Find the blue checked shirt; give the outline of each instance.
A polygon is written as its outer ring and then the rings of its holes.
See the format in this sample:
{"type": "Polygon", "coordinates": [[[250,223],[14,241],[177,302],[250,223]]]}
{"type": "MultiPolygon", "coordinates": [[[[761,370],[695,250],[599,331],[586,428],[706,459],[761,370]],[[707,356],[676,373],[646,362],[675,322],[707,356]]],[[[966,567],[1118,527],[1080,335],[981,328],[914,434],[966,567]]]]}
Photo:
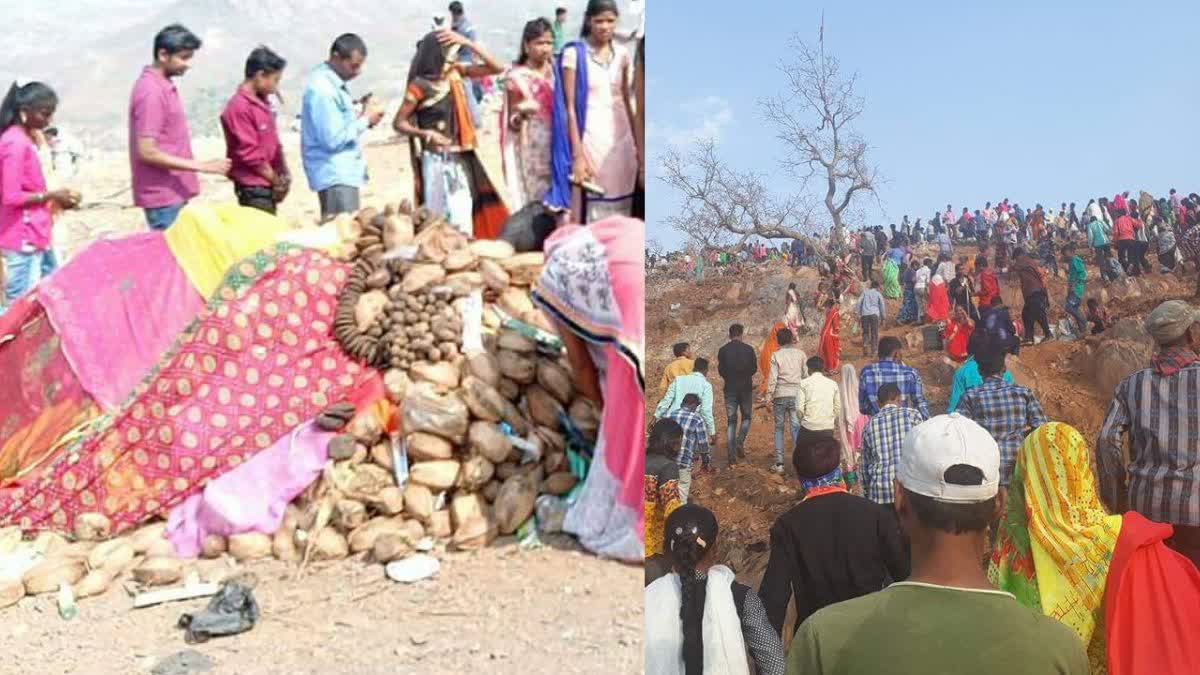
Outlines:
{"type": "Polygon", "coordinates": [[[999,445],[1001,462],[1000,471],[1001,486],[1007,486],[1021,444],[1029,433],[1049,421],[1035,395],[1026,387],[1004,381],[1000,376],[990,376],[982,384],[965,392],[958,403],[957,412],[971,419],[987,430],[999,445]]]}
{"type": "Polygon", "coordinates": [[[929,416],[929,408],[923,393],[923,386],[919,375],[915,369],[891,360],[883,360],[863,367],[860,375],[859,392],[860,409],[863,414],[873,415],[879,411],[878,400],[878,390],[885,383],[895,383],[900,391],[903,405],[917,409],[926,420],[929,416]]]}
{"type": "Polygon", "coordinates": [[[925,417],[918,410],[894,405],[887,405],[873,417],[864,429],[862,441],[862,470],[864,496],[878,504],[894,504],[894,481],[897,465],[904,439],[910,429],[923,421],[925,417]]]}
{"type": "Polygon", "coordinates": [[[664,419],[671,419],[680,425],[683,430],[683,439],[681,449],[677,461],[679,468],[684,469],[690,468],[694,457],[696,453],[703,455],[708,452],[708,436],[706,422],[699,412],[681,407],[667,415],[664,419]]]}

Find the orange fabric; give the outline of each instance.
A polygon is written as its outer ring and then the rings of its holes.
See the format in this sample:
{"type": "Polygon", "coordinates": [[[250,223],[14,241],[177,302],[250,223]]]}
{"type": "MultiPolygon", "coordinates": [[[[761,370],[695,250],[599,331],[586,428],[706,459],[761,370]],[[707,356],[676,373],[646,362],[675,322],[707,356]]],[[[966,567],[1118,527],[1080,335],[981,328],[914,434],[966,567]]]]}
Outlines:
{"type": "Polygon", "coordinates": [[[467,100],[463,80],[458,77],[452,77],[450,81],[451,91],[453,98],[453,107],[459,133],[458,144],[463,148],[475,148],[476,135],[467,100]]]}
{"type": "Polygon", "coordinates": [[[948,319],[949,313],[949,301],[947,288],[945,283],[939,284],[935,284],[931,283],[928,287],[929,298],[927,308],[927,318],[932,322],[944,321],[948,319]]]}
{"type": "Polygon", "coordinates": [[[1108,650],[1108,668],[1110,675],[1180,675],[1196,673],[1200,662],[1200,641],[1196,637],[1200,621],[1200,570],[1182,555],[1166,546],[1164,542],[1174,532],[1170,525],[1151,521],[1135,512],[1128,512],[1122,518],[1122,528],[1110,563],[1105,593],[1105,619],[1108,650]]]}
{"type": "Polygon", "coordinates": [[[960,363],[967,358],[967,345],[974,328],[970,322],[962,322],[952,318],[948,323],[945,329],[946,348],[950,357],[960,363]]]}
{"type": "Polygon", "coordinates": [[[770,371],[771,358],[775,352],[779,347],[777,337],[778,331],[786,327],[786,323],[782,321],[777,321],[769,332],[768,336],[760,348],[758,362],[758,372],[764,375],[760,384],[760,392],[764,397],[767,393],[768,381],[767,375],[770,371]]]}
{"type": "Polygon", "coordinates": [[[840,350],[840,314],[838,306],[834,306],[828,310],[822,330],[819,345],[819,353],[825,364],[826,373],[837,370],[839,366],[840,350]]]}

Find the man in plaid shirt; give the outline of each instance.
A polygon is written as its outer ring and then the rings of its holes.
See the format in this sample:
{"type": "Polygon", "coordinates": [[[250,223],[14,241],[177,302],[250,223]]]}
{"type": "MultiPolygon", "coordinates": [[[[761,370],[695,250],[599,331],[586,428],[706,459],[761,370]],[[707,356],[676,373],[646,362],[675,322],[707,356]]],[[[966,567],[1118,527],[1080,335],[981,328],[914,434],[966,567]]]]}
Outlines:
{"type": "Polygon", "coordinates": [[[894,383],[901,393],[902,404],[920,411],[923,420],[929,418],[929,408],[923,393],[923,386],[919,375],[915,369],[902,363],[901,356],[901,341],[893,336],[887,336],[879,340],[878,352],[880,360],[864,367],[860,373],[859,394],[860,408],[863,414],[874,415],[879,411],[878,392],[881,386],[887,383],[894,383]]]}
{"type": "Polygon", "coordinates": [[[885,383],[878,389],[878,400],[882,407],[866,426],[862,438],[862,470],[864,497],[882,505],[891,506],[894,502],[894,486],[895,472],[905,437],[911,428],[925,420],[924,416],[916,410],[901,405],[902,400],[899,387],[894,383],[885,383]]]}
{"type": "Polygon", "coordinates": [[[694,456],[699,453],[703,463],[703,470],[708,470],[710,461],[708,428],[704,419],[697,409],[700,405],[700,396],[690,392],[683,399],[681,407],[665,416],[665,419],[670,419],[678,423],[683,430],[683,439],[677,461],[679,469],[678,489],[681,503],[687,503],[692,474],[691,468],[694,456]]]}
{"type": "Polygon", "coordinates": [[[1003,377],[1005,370],[1005,351],[1003,346],[985,338],[977,350],[976,357],[983,383],[965,392],[958,403],[957,412],[974,421],[988,431],[997,442],[1001,455],[1000,485],[1007,487],[1019,448],[1028,434],[1049,421],[1034,394],[1026,387],[1005,381],[1003,377]]]}

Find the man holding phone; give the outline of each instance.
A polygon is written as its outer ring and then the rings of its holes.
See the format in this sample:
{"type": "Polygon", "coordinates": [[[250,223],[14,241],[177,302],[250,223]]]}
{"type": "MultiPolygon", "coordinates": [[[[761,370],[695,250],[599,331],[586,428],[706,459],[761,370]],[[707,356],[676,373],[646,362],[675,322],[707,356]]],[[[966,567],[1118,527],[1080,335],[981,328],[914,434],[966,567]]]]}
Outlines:
{"type": "Polygon", "coordinates": [[[346,84],[361,74],[367,51],[364,41],[357,34],[347,33],[338,37],[331,46],[329,59],[315,69],[309,79],[303,97],[301,117],[301,141],[303,165],[310,188],[318,193],[323,223],[342,213],[353,212],[359,210],[359,191],[367,180],[367,169],[360,142],[361,135],[378,124],[384,115],[383,105],[369,96],[358,102],[363,104],[359,109],[346,84]]]}

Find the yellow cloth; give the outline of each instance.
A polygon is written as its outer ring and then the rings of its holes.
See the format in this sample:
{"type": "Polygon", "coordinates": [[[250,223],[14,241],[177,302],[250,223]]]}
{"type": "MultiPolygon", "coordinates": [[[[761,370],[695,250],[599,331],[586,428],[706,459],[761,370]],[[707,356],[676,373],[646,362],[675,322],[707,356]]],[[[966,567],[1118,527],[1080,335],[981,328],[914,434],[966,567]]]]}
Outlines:
{"type": "Polygon", "coordinates": [[[1019,600],[1066,624],[1088,645],[1094,673],[1104,671],[1103,600],[1109,566],[1121,526],[1121,515],[1109,515],[1098,498],[1087,446],[1079,432],[1069,425],[1053,422],[1041,426],[1028,436],[1020,449],[1010,486],[1009,509],[1003,522],[990,574],[1001,590],[1012,592],[1019,600]]]}
{"type": "Polygon", "coordinates": [[[692,372],[694,367],[694,361],[686,357],[679,357],[669,364],[664,371],[660,385],[663,394],[665,394],[671,383],[676,377],[688,374],[692,372]]]}
{"type": "Polygon", "coordinates": [[[165,233],[167,243],[174,256],[202,297],[209,298],[218,288],[231,266],[254,253],[275,244],[279,235],[292,229],[283,219],[260,210],[235,204],[197,205],[186,206],[180,213],[176,221],[165,233]]]}

